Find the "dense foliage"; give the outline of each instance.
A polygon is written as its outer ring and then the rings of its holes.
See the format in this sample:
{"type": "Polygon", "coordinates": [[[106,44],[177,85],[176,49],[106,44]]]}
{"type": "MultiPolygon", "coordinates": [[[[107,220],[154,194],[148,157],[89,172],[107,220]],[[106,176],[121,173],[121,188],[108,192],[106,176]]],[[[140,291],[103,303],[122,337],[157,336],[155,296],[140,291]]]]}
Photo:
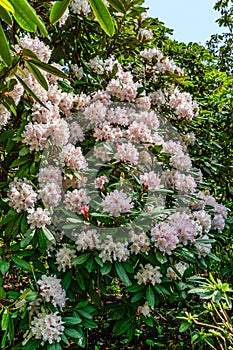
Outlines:
{"type": "MultiPolygon", "coordinates": [[[[232,255],[229,231],[230,217],[225,225],[227,210],[224,204],[232,205],[232,185],[230,176],[232,169],[231,129],[232,125],[230,86],[233,78],[226,72],[219,71],[217,58],[204,48],[196,44],[186,45],[171,41],[168,37],[170,31],[158,19],[148,18],[142,0],[108,1],[64,0],[55,2],[31,1],[0,1],[1,28],[0,33],[2,45],[0,66],[1,112],[0,116],[1,192],[0,204],[1,216],[0,250],[1,349],[60,349],[86,347],[86,330],[95,328],[100,317],[105,317],[113,323],[112,333],[118,336],[125,334],[128,340],[134,338],[136,326],[143,322],[152,327],[155,321],[153,312],[161,303],[171,305],[188,298],[188,292],[200,294],[200,289],[193,289],[193,282],[209,287],[199,276],[215,265],[222,270],[219,248],[226,246],[226,257],[232,255]],[[108,290],[114,280],[120,288],[113,297],[108,290]]],[[[213,287],[207,295],[216,302],[223,300],[231,308],[229,283],[215,285],[212,279],[213,287]]],[[[182,325],[181,331],[192,327],[192,317],[182,325]]],[[[224,275],[230,276],[233,266],[229,263],[224,275]]]]}

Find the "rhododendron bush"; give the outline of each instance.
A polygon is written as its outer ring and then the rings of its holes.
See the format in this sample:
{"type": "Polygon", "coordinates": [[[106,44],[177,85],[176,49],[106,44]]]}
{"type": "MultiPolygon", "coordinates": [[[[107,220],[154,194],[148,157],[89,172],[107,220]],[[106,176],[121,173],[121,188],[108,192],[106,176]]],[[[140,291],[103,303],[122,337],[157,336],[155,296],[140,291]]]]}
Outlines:
{"type": "Polygon", "coordinates": [[[126,332],[129,339],[133,338],[137,321],[153,326],[153,309],[162,301],[172,302],[180,298],[185,298],[193,275],[206,268],[216,257],[211,250],[216,240],[222,236],[228,210],[211,195],[199,169],[195,168],[188,152],[188,145],[194,145],[195,133],[179,134],[172,125],[174,121],[182,127],[196,118],[199,112],[198,104],[185,89],[187,78],[181,66],[162,53],[162,43],[168,31],[161,23],[147,17],[141,1],[110,1],[105,5],[100,2],[81,0],[50,2],[30,1],[39,16],[26,25],[17,18],[17,0],[8,2],[14,9],[2,7],[3,24],[9,44],[1,59],[1,112],[0,117],[1,183],[0,290],[2,349],[9,345],[13,349],[61,349],[71,346],[85,347],[85,331],[97,327],[97,315],[107,315],[113,322],[113,331],[117,336],[126,332]],[[107,287],[115,277],[121,285],[121,295],[117,300],[108,299],[107,287]],[[100,19],[100,12],[105,14],[105,20],[100,19]]]}

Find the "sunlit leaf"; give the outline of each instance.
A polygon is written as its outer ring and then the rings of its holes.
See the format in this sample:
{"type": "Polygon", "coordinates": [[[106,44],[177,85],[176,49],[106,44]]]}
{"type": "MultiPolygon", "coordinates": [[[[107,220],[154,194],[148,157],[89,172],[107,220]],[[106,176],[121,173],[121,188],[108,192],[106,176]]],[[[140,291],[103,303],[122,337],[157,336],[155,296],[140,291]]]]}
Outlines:
{"type": "Polygon", "coordinates": [[[50,22],[53,24],[57,22],[62,16],[68,7],[71,1],[72,0],[63,0],[61,1],[56,1],[53,5],[52,10],[51,8],[50,18],[50,22]]]}
{"type": "Polygon", "coordinates": [[[109,12],[107,8],[102,0],[89,0],[89,2],[93,11],[93,12],[97,19],[101,27],[106,33],[107,35],[112,36],[113,36],[115,31],[113,22],[109,12]]]}

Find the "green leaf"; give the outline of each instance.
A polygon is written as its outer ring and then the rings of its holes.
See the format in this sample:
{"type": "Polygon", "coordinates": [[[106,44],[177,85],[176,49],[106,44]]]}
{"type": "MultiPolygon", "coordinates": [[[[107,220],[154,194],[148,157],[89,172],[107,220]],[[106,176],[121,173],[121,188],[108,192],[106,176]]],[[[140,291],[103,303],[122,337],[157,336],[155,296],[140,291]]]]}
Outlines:
{"type": "Polygon", "coordinates": [[[167,257],[158,250],[156,250],[155,253],[156,259],[162,264],[166,263],[167,261],[167,257]]]}
{"type": "Polygon", "coordinates": [[[33,59],[31,59],[27,61],[30,62],[41,68],[43,70],[49,73],[64,79],[68,78],[67,77],[67,75],[63,72],[57,68],[49,64],[43,62],[39,60],[33,59]]]}
{"type": "Polygon", "coordinates": [[[75,265],[80,265],[84,263],[86,261],[87,261],[91,254],[91,252],[87,253],[85,253],[73,259],[72,263],[75,265]]]}
{"type": "Polygon", "coordinates": [[[128,330],[131,325],[131,321],[128,319],[124,321],[121,320],[123,319],[116,321],[113,327],[113,331],[114,335],[120,335],[124,333],[128,330]]]}
{"type": "Polygon", "coordinates": [[[1,23],[0,24],[0,54],[4,62],[9,66],[10,66],[12,62],[12,58],[10,53],[10,49],[9,46],[8,41],[3,30],[1,23]]]}
{"type": "Polygon", "coordinates": [[[12,256],[11,258],[14,263],[21,268],[26,271],[30,271],[31,273],[31,267],[29,263],[19,258],[15,257],[12,256]]]}
{"type": "Polygon", "coordinates": [[[112,264],[110,263],[105,263],[100,269],[101,274],[104,275],[109,274],[112,268],[112,264]]]}
{"type": "Polygon", "coordinates": [[[51,232],[51,231],[46,228],[47,227],[42,227],[42,229],[41,227],[42,231],[48,240],[54,244],[56,244],[56,242],[55,238],[51,232]]]}
{"type": "Polygon", "coordinates": [[[23,47],[22,52],[23,56],[26,56],[28,59],[28,57],[36,59],[38,59],[37,55],[35,53],[28,49],[24,48],[23,47]]]}
{"type": "Polygon", "coordinates": [[[123,3],[119,0],[108,0],[108,2],[113,8],[121,13],[125,13],[125,8],[123,3]]]}
{"type": "Polygon", "coordinates": [[[182,332],[180,333],[184,332],[191,327],[191,323],[187,321],[183,322],[179,328],[179,332],[182,332]]]}
{"type": "Polygon", "coordinates": [[[47,91],[48,91],[48,85],[47,81],[40,71],[36,66],[36,65],[29,61],[25,61],[26,65],[27,66],[29,70],[41,86],[47,91]]]}
{"type": "Polygon", "coordinates": [[[107,8],[102,0],[89,0],[89,2],[93,11],[93,12],[97,19],[101,27],[105,32],[107,35],[112,36],[113,36],[115,31],[112,19],[107,8]]]}
{"type": "Polygon", "coordinates": [[[148,302],[149,306],[153,308],[155,303],[155,298],[153,289],[151,285],[149,285],[146,291],[146,298],[148,302]]]}
{"type": "Polygon", "coordinates": [[[61,1],[56,1],[53,6],[51,10],[50,17],[50,22],[53,24],[57,22],[62,16],[68,7],[71,1],[72,0],[65,0],[61,1]]]}
{"type": "Polygon", "coordinates": [[[78,324],[82,322],[82,319],[78,316],[74,317],[65,317],[62,319],[65,323],[67,326],[74,325],[78,324]]]}
{"type": "Polygon", "coordinates": [[[0,0],[0,6],[1,6],[6,10],[10,12],[14,13],[14,9],[10,2],[6,0],[0,0]]]}
{"type": "Polygon", "coordinates": [[[115,263],[115,267],[117,274],[121,280],[127,287],[132,285],[132,284],[122,264],[122,263],[116,261],[115,263]]]}
{"type": "Polygon", "coordinates": [[[69,290],[68,289],[72,281],[72,277],[73,271],[71,270],[67,272],[62,280],[62,285],[65,290],[69,290]]]}
{"type": "Polygon", "coordinates": [[[13,21],[12,22],[12,18],[9,12],[4,8],[0,6],[0,18],[2,18],[8,25],[12,25],[13,21]]]}
{"type": "Polygon", "coordinates": [[[35,32],[37,30],[37,26],[41,31],[45,36],[49,35],[43,23],[38,16],[37,16],[35,11],[29,4],[26,0],[11,0],[11,4],[13,5],[14,9],[14,16],[19,25],[24,29],[31,32],[35,32]]]}
{"type": "Polygon", "coordinates": [[[42,341],[40,340],[30,339],[23,347],[24,350],[34,350],[39,348],[37,347],[40,347],[42,341]]]}
{"type": "Polygon", "coordinates": [[[1,326],[2,331],[4,331],[8,328],[9,320],[10,316],[8,310],[5,310],[2,315],[1,326]]]}
{"type": "Polygon", "coordinates": [[[66,328],[64,331],[64,333],[68,336],[72,338],[81,338],[82,336],[81,332],[80,334],[79,331],[76,330],[71,328],[66,328]]]}
{"type": "Polygon", "coordinates": [[[29,229],[30,230],[27,230],[31,232],[26,236],[28,237],[23,238],[20,242],[20,246],[21,248],[25,248],[30,243],[34,236],[35,232],[35,230],[33,230],[33,231],[29,229]]]}
{"type": "Polygon", "coordinates": [[[10,262],[5,259],[7,258],[3,257],[0,261],[0,270],[3,275],[8,272],[8,271],[10,267],[10,262]]]}
{"type": "Polygon", "coordinates": [[[15,75],[20,83],[29,94],[30,95],[34,98],[35,102],[36,101],[45,108],[48,109],[44,103],[40,100],[28,86],[29,85],[25,84],[23,80],[17,75],[15,75]]]}

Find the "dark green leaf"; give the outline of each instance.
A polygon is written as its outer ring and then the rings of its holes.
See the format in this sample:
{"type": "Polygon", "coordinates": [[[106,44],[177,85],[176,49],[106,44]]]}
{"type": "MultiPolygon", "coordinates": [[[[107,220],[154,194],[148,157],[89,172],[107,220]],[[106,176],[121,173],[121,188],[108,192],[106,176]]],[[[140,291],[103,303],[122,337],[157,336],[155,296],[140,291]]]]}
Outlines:
{"type": "Polygon", "coordinates": [[[38,102],[40,104],[45,108],[48,109],[44,103],[40,100],[28,86],[29,85],[25,84],[23,80],[17,75],[15,75],[20,83],[29,94],[30,95],[34,98],[34,100],[38,102]]]}
{"type": "Polygon", "coordinates": [[[117,0],[109,0],[108,2],[113,8],[121,13],[125,13],[125,8],[123,3],[121,2],[123,1],[117,0]]]}
{"type": "Polygon", "coordinates": [[[123,263],[117,262],[115,262],[115,267],[117,274],[123,283],[127,286],[131,286],[132,284],[122,264],[123,263]]]}
{"type": "Polygon", "coordinates": [[[13,21],[12,23],[12,18],[8,11],[4,9],[4,8],[0,6],[0,18],[2,18],[8,25],[12,25],[13,21]]]}
{"type": "Polygon", "coordinates": [[[49,73],[64,79],[68,78],[67,77],[67,75],[63,72],[57,68],[49,64],[43,62],[39,60],[33,59],[31,59],[27,61],[30,62],[41,68],[43,70],[49,73]]]}
{"type": "Polygon", "coordinates": [[[78,331],[75,329],[70,328],[66,328],[64,331],[64,333],[68,336],[72,338],[78,338],[82,337],[82,336],[79,331],[78,331]]]}
{"type": "Polygon", "coordinates": [[[91,252],[87,253],[85,253],[73,259],[72,263],[75,265],[80,265],[84,263],[89,258],[91,254],[91,252]]]}
{"type": "Polygon", "coordinates": [[[146,298],[148,302],[149,306],[153,308],[155,303],[155,297],[153,289],[151,285],[148,285],[146,292],[146,298]]]}
{"type": "Polygon", "coordinates": [[[82,322],[82,319],[78,316],[74,317],[65,317],[62,319],[65,323],[67,326],[74,325],[78,324],[82,322]]]}
{"type": "Polygon", "coordinates": [[[105,263],[100,269],[101,274],[104,275],[109,274],[112,268],[112,264],[110,263],[105,263]]]}
{"type": "Polygon", "coordinates": [[[48,91],[48,85],[47,81],[40,71],[34,64],[29,61],[25,61],[26,65],[27,66],[29,70],[38,82],[44,89],[48,91]]]}
{"type": "Polygon", "coordinates": [[[21,268],[26,271],[30,271],[31,273],[31,267],[29,263],[23,260],[16,257],[14,257],[12,256],[11,258],[14,263],[21,268]]]}

